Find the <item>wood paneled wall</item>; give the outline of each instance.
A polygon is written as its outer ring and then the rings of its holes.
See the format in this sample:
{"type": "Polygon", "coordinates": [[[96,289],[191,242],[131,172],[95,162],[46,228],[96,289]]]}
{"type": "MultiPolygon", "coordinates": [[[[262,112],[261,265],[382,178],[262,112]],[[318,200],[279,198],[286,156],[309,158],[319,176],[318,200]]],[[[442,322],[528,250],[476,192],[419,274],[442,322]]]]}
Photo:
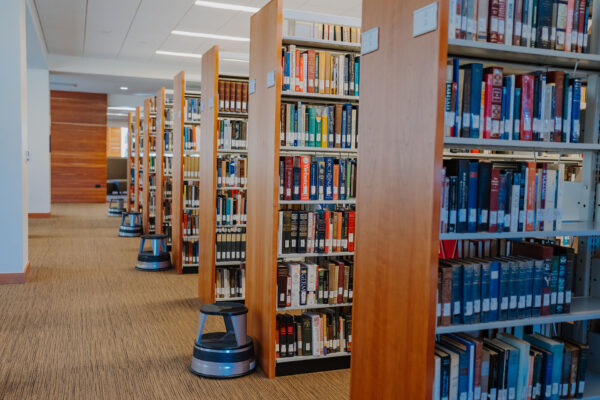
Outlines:
{"type": "Polygon", "coordinates": [[[106,140],[107,136],[106,121],[107,94],[103,94],[57,91],[51,91],[51,202],[88,202],[93,203],[106,201],[106,140]]]}
{"type": "Polygon", "coordinates": [[[107,137],[106,142],[106,151],[107,157],[117,157],[115,158],[121,157],[121,128],[117,127],[107,127],[106,130],[107,137]]]}
{"type": "Polygon", "coordinates": [[[379,50],[361,56],[359,123],[360,140],[357,185],[356,239],[351,364],[351,399],[430,399],[432,392],[436,306],[437,262],[443,135],[445,72],[446,67],[448,2],[438,1],[438,30],[412,38],[413,11],[430,4],[431,0],[362,0],[362,33],[379,26],[379,50]]]}

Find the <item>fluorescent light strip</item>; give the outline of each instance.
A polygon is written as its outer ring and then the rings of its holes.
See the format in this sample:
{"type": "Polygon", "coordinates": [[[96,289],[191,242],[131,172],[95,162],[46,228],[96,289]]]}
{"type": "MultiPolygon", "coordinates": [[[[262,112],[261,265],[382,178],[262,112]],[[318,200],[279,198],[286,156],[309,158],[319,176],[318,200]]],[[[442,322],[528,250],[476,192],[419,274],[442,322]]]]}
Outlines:
{"type": "Polygon", "coordinates": [[[222,40],[239,41],[244,42],[248,42],[251,40],[248,38],[233,36],[220,35],[214,34],[202,33],[183,31],[174,30],[171,32],[173,35],[177,35],[186,36],[204,38],[222,40]]]}
{"type": "Polygon", "coordinates": [[[113,113],[107,112],[107,115],[110,116],[128,116],[128,114],[120,113],[113,113]]]}
{"type": "Polygon", "coordinates": [[[110,110],[118,110],[131,111],[135,111],[135,109],[134,107],[124,106],[108,106],[107,109],[110,110]]]}
{"type": "Polygon", "coordinates": [[[195,53],[175,52],[158,50],[154,53],[161,55],[165,55],[183,57],[200,58],[203,56],[200,54],[195,53]]]}
{"type": "Polygon", "coordinates": [[[222,58],[222,61],[229,61],[236,62],[249,63],[249,60],[238,59],[230,58],[222,58]]]}
{"type": "Polygon", "coordinates": [[[232,4],[224,3],[217,3],[217,2],[197,0],[194,5],[212,8],[231,10],[247,12],[253,13],[259,10],[259,8],[244,6],[232,4]]]}

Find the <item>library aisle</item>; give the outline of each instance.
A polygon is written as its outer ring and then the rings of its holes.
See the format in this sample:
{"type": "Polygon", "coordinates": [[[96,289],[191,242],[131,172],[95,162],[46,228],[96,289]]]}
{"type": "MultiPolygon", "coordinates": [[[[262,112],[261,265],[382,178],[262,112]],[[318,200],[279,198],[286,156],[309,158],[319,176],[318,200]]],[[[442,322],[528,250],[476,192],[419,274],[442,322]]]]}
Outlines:
{"type": "MultiPolygon", "coordinates": [[[[0,397],[4,400],[31,398],[58,399],[242,399],[281,399],[284,392],[286,399],[347,399],[349,394],[349,370],[342,370],[269,379],[259,370],[250,376],[234,380],[217,380],[199,379],[188,371],[196,327],[198,318],[197,275],[178,275],[173,271],[166,273],[138,273],[133,267],[139,243],[139,238],[126,239],[117,237],[119,219],[107,217],[105,204],[53,204],[51,218],[30,220],[29,254],[32,267],[26,285],[0,285],[0,298],[7,300],[0,303],[0,341],[2,345],[0,368],[0,397]]],[[[220,327],[210,326],[210,331],[220,327]]]]}

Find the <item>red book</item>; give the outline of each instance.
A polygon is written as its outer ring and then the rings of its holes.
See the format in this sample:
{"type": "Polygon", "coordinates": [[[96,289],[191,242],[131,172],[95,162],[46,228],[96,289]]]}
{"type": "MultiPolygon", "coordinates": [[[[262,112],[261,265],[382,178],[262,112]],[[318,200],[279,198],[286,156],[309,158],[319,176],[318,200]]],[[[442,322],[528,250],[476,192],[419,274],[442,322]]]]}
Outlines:
{"type": "Polygon", "coordinates": [[[555,106],[554,118],[555,118],[554,126],[554,130],[552,138],[553,142],[561,142],[562,140],[563,96],[564,98],[564,75],[565,75],[563,71],[550,71],[546,73],[547,81],[549,83],[555,83],[555,94],[554,98],[555,106]]]}
{"type": "Polygon", "coordinates": [[[301,171],[300,194],[300,200],[310,200],[310,172],[311,156],[301,156],[300,159],[301,171]]]}
{"type": "Polygon", "coordinates": [[[498,18],[499,14],[500,0],[490,0],[489,8],[488,31],[489,31],[488,38],[488,42],[495,43],[499,43],[498,30],[498,22],[499,24],[498,18]]]}
{"type": "Polygon", "coordinates": [[[521,89],[521,99],[520,130],[519,139],[524,140],[531,141],[532,139],[533,104],[534,92],[533,83],[535,78],[531,75],[516,75],[515,87],[521,89]]]}
{"type": "Polygon", "coordinates": [[[498,5],[499,3],[498,10],[498,43],[504,44],[505,40],[505,30],[506,8],[506,0],[498,0],[498,5]]]}
{"type": "Polygon", "coordinates": [[[280,319],[278,318],[276,318],[276,333],[275,338],[276,344],[275,349],[276,347],[276,358],[279,358],[280,356],[279,335],[280,337],[281,332],[280,331],[280,319]]]}
{"type": "Polygon", "coordinates": [[[354,239],[355,229],[355,212],[353,211],[348,211],[348,252],[353,252],[355,243],[354,239]]]}
{"type": "Polygon", "coordinates": [[[315,84],[314,80],[315,76],[315,50],[311,49],[307,51],[308,55],[308,61],[307,70],[308,76],[307,89],[308,93],[314,93],[315,91],[315,84]]]}
{"type": "Polygon", "coordinates": [[[296,50],[295,59],[295,92],[300,92],[302,91],[301,87],[300,82],[302,71],[300,62],[301,59],[300,50],[296,50]]]}
{"type": "Polygon", "coordinates": [[[333,167],[333,200],[338,200],[339,198],[339,164],[334,164],[333,167]]]}
{"type": "Polygon", "coordinates": [[[567,22],[566,26],[565,47],[565,51],[570,52],[572,43],[576,43],[576,33],[573,26],[574,6],[575,0],[568,0],[567,11],[567,22]]]}
{"type": "Polygon", "coordinates": [[[485,86],[484,99],[484,114],[483,139],[490,139],[492,136],[492,104],[493,82],[493,74],[484,74],[484,82],[485,86]]]}
{"type": "Polygon", "coordinates": [[[484,69],[484,79],[489,73],[492,77],[491,87],[490,85],[489,87],[486,80],[486,93],[490,92],[489,88],[491,88],[491,126],[490,138],[495,139],[500,139],[500,124],[502,117],[502,103],[503,69],[500,67],[490,67],[484,69]]]}
{"type": "Polygon", "coordinates": [[[284,200],[292,200],[293,198],[292,194],[293,180],[293,156],[285,156],[284,159],[284,200]]]}
{"type": "Polygon", "coordinates": [[[537,171],[535,162],[527,162],[526,183],[526,202],[525,231],[534,231],[535,217],[536,193],[536,175],[537,171]]]}
{"type": "Polygon", "coordinates": [[[584,30],[585,21],[584,20],[585,16],[586,0],[580,0],[579,4],[578,17],[577,38],[577,42],[576,51],[580,53],[583,52],[583,42],[585,33],[584,30]]]}
{"type": "Polygon", "coordinates": [[[329,253],[330,251],[331,246],[330,233],[331,235],[330,228],[330,212],[328,211],[324,211],[323,216],[325,223],[325,253],[329,253]]]}
{"type": "Polygon", "coordinates": [[[514,25],[513,42],[512,44],[516,46],[520,46],[521,41],[522,29],[522,12],[523,0],[515,0],[514,9],[514,25]]]}
{"type": "Polygon", "coordinates": [[[490,198],[489,221],[489,232],[497,232],[498,207],[499,196],[500,178],[500,170],[496,168],[492,168],[490,184],[490,198]]]}
{"type": "Polygon", "coordinates": [[[335,251],[340,252],[343,250],[341,249],[342,243],[342,233],[343,217],[343,213],[339,210],[336,214],[337,221],[336,226],[336,233],[335,231],[336,242],[335,251]]]}

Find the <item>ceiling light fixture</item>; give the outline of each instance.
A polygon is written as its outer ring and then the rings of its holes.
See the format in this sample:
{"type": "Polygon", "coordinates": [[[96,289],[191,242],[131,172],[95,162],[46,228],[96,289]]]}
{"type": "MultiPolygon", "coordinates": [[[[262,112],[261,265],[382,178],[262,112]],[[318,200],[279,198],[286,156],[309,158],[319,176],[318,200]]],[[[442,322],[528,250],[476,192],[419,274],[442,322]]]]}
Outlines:
{"type": "Polygon", "coordinates": [[[165,55],[183,57],[202,58],[201,54],[194,53],[176,52],[158,50],[154,53],[161,55],[165,55]]]}
{"type": "Polygon", "coordinates": [[[194,5],[200,6],[219,9],[224,9],[229,10],[240,11],[253,13],[259,10],[259,8],[245,6],[232,4],[212,2],[213,1],[207,1],[197,0],[194,5]]]}
{"type": "Polygon", "coordinates": [[[183,31],[174,30],[171,32],[173,35],[177,35],[186,36],[204,38],[222,40],[249,42],[250,40],[249,38],[233,36],[220,35],[214,34],[202,33],[183,31]]]}
{"type": "Polygon", "coordinates": [[[110,110],[130,111],[135,111],[135,109],[134,107],[124,106],[108,106],[107,109],[110,110]]]}
{"type": "Polygon", "coordinates": [[[232,58],[222,58],[222,61],[229,61],[236,62],[249,63],[249,60],[238,59],[232,58]]]}
{"type": "Polygon", "coordinates": [[[120,89],[123,90],[128,90],[128,87],[124,86],[121,86],[120,89]]]}
{"type": "Polygon", "coordinates": [[[110,116],[128,116],[128,114],[120,113],[113,113],[107,112],[107,115],[110,116]]]}

